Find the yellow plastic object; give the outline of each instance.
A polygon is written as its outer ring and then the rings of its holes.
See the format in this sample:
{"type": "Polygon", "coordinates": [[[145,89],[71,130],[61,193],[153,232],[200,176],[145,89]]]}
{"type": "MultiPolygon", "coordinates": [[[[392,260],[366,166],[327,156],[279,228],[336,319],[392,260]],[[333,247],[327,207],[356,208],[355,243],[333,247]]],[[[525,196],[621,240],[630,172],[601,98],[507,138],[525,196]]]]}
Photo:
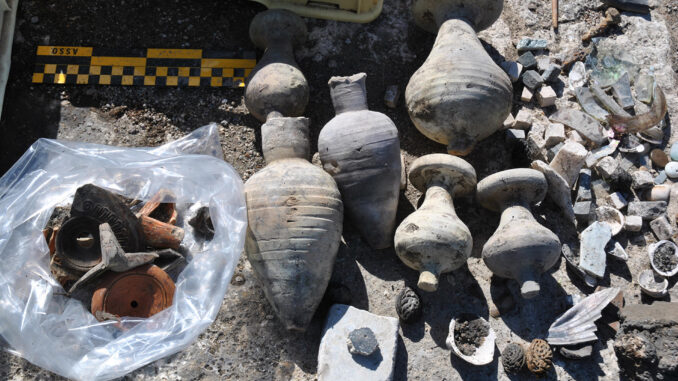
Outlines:
{"type": "Polygon", "coordinates": [[[250,0],[258,2],[266,6],[270,9],[284,9],[292,11],[301,16],[347,22],[366,23],[373,21],[381,12],[383,5],[383,0],[250,0]]]}

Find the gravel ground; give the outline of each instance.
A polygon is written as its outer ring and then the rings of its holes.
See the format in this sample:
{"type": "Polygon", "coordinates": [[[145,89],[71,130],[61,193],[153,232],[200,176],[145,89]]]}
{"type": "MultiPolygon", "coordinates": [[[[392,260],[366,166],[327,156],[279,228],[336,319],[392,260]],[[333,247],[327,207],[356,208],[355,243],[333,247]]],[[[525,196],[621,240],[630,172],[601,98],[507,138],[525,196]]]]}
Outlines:
{"type": "MultiPolygon", "coordinates": [[[[0,168],[4,173],[37,137],[60,138],[126,146],[155,146],[171,141],[209,122],[219,122],[225,159],[246,179],[265,165],[261,152],[260,123],[247,113],[241,89],[184,89],[77,86],[35,86],[30,84],[35,48],[38,44],[119,47],[158,47],[254,49],[247,34],[250,18],[264,9],[260,4],[242,0],[189,2],[174,0],[67,1],[25,0],[20,4],[11,73],[0,128],[0,168]]],[[[499,216],[481,208],[469,197],[455,201],[459,217],[469,226],[474,238],[474,250],[468,266],[444,278],[437,293],[423,294],[424,314],[416,324],[402,325],[395,372],[397,380],[508,379],[497,356],[489,366],[472,367],[450,354],[445,345],[450,318],[458,313],[471,312],[487,318],[496,332],[499,352],[511,341],[524,342],[544,337],[552,321],[567,308],[566,294],[586,295],[592,292],[561,262],[541,278],[542,294],[532,301],[521,300],[516,282],[494,278],[479,258],[482,247],[498,224],[499,216]],[[491,305],[513,299],[516,305],[496,319],[488,317],[491,305]]],[[[435,37],[414,27],[409,10],[410,0],[387,0],[381,17],[366,26],[307,19],[309,39],[296,55],[309,82],[312,96],[306,114],[311,120],[313,151],[321,127],[334,116],[327,85],[328,77],[366,71],[369,108],[389,115],[398,127],[407,165],[418,156],[444,151],[444,146],[429,141],[412,126],[402,100],[396,109],[388,109],[382,102],[385,87],[396,84],[403,91],[411,75],[427,56],[435,37]]],[[[318,346],[325,309],[321,307],[306,333],[287,333],[276,319],[259,286],[255,283],[250,264],[242,257],[232,284],[215,322],[192,346],[174,356],[154,362],[124,378],[132,380],[218,380],[311,380],[315,378],[318,346]]],[[[518,58],[513,45],[523,36],[549,38],[553,58],[578,45],[577,37],[601,19],[600,1],[561,0],[561,26],[558,34],[550,30],[550,5],[542,1],[506,0],[502,18],[480,36],[495,61],[518,58]]],[[[417,274],[400,263],[393,250],[370,250],[347,219],[332,281],[350,288],[352,305],[381,315],[396,316],[394,302],[403,285],[416,286],[417,274]]],[[[678,117],[678,99],[675,85],[678,77],[678,7],[663,1],[647,18],[625,15],[622,24],[610,31],[610,38],[629,49],[642,65],[652,67],[668,95],[671,119],[678,117]]],[[[648,303],[635,281],[638,272],[649,267],[645,247],[656,240],[646,225],[642,233],[617,236],[630,255],[628,263],[608,260],[608,271],[600,284],[623,287],[627,303],[648,303]]],[[[546,379],[618,379],[618,369],[609,332],[602,331],[593,358],[580,361],[567,360],[555,354],[555,366],[546,379]]],[[[484,141],[467,158],[481,179],[499,170],[530,165],[524,151],[504,144],[504,134],[500,131],[484,141]]],[[[0,353],[0,379],[56,379],[60,378],[15,356],[0,353]]],[[[575,236],[553,204],[547,200],[533,210],[536,217],[564,241],[575,236]]],[[[410,185],[400,198],[398,222],[414,210],[421,194],[410,185]]],[[[575,107],[563,84],[558,87],[558,107],[575,107]]],[[[547,120],[541,109],[515,102],[514,110],[529,107],[538,121],[547,120]]],[[[674,279],[668,300],[678,299],[674,279]]],[[[525,373],[510,379],[530,378],[525,373]]]]}

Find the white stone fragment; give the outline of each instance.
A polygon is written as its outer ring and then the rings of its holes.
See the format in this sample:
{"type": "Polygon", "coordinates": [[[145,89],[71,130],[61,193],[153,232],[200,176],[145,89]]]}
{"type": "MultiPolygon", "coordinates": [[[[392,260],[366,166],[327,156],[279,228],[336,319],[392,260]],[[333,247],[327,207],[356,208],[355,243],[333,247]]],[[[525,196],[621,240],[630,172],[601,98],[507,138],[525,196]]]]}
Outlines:
{"type": "Polygon", "coordinates": [[[595,221],[581,233],[580,256],[580,261],[579,266],[588,274],[597,278],[603,278],[606,266],[606,255],[605,248],[612,235],[610,226],[607,223],[595,221]]]}
{"type": "Polygon", "coordinates": [[[628,203],[621,193],[619,192],[615,192],[610,195],[610,199],[614,208],[619,210],[625,207],[628,203]]]}
{"type": "Polygon", "coordinates": [[[604,178],[611,178],[616,170],[618,169],[619,165],[618,161],[613,158],[609,156],[606,156],[597,163],[595,167],[596,171],[604,178]]]}
{"type": "Polygon", "coordinates": [[[510,112],[508,116],[506,119],[503,123],[503,128],[506,129],[512,129],[515,123],[515,119],[511,113],[510,112]]]}
{"type": "Polygon", "coordinates": [[[502,69],[506,72],[512,82],[514,83],[518,81],[523,68],[522,64],[512,61],[505,61],[501,63],[502,69]]]}
{"type": "Polygon", "coordinates": [[[624,230],[632,232],[637,232],[641,230],[642,226],[643,220],[641,216],[633,215],[627,215],[625,218],[624,230]]]}
{"type": "Polygon", "coordinates": [[[576,142],[568,141],[563,146],[558,152],[550,163],[549,165],[566,180],[569,186],[572,187],[579,176],[579,172],[583,165],[588,152],[584,146],[576,142]]]}
{"type": "Polygon", "coordinates": [[[546,129],[545,136],[546,147],[551,147],[559,143],[564,141],[566,139],[565,132],[565,128],[563,124],[557,123],[550,123],[546,129]]]}
{"type": "Polygon", "coordinates": [[[526,102],[531,102],[533,97],[533,94],[531,90],[526,87],[524,87],[521,96],[521,101],[526,102]]]}
{"type": "Polygon", "coordinates": [[[324,328],[318,356],[318,370],[317,375],[319,381],[368,380],[388,381],[393,379],[399,324],[396,318],[379,316],[347,305],[335,304],[330,308],[324,328]],[[370,328],[376,336],[380,351],[369,356],[353,356],[347,348],[346,341],[350,332],[363,327],[370,328]]]}
{"type": "Polygon", "coordinates": [[[541,107],[545,107],[554,106],[556,102],[557,95],[553,89],[549,86],[543,86],[537,93],[537,99],[541,107]]]}
{"type": "Polygon", "coordinates": [[[532,120],[531,113],[526,109],[521,109],[517,114],[515,117],[515,121],[513,127],[513,128],[518,129],[529,129],[532,124],[532,120]]]}
{"type": "Polygon", "coordinates": [[[567,132],[567,136],[568,140],[581,144],[585,144],[585,141],[581,134],[575,130],[572,130],[567,132]]]}

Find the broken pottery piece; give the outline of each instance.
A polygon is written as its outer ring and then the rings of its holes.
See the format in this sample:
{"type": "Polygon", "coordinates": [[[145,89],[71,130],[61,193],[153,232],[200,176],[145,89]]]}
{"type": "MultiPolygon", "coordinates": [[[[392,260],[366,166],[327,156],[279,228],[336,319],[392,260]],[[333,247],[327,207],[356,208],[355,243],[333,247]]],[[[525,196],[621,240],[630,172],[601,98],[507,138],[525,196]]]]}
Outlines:
{"type": "Polygon", "coordinates": [[[196,235],[207,240],[212,240],[215,233],[213,224],[208,206],[204,206],[199,208],[193,217],[188,221],[189,225],[193,227],[196,235]]]}
{"type": "Polygon", "coordinates": [[[637,133],[636,136],[645,141],[651,144],[656,145],[661,145],[664,137],[664,132],[660,126],[655,126],[647,129],[643,131],[637,133]]]}
{"type": "Polygon", "coordinates": [[[172,305],[175,289],[175,284],[165,272],[155,265],[145,265],[120,273],[110,272],[102,280],[99,287],[92,296],[91,307],[92,314],[100,321],[122,317],[150,317],[172,305]]]}
{"type": "Polygon", "coordinates": [[[90,281],[98,277],[106,271],[109,270],[116,272],[123,272],[128,270],[150,262],[159,257],[157,253],[153,252],[125,253],[115,236],[112,229],[108,223],[104,223],[99,226],[98,242],[100,245],[101,261],[84,274],[80,279],[71,286],[68,293],[73,293],[77,288],[90,281]]]}
{"type": "Polygon", "coordinates": [[[552,345],[569,345],[588,342],[597,340],[595,321],[601,318],[603,309],[619,294],[620,289],[612,287],[594,293],[590,295],[558,317],[550,327],[548,333],[547,341],[552,345]]]}
{"type": "Polygon", "coordinates": [[[656,273],[667,278],[670,278],[678,273],[678,246],[672,242],[667,240],[662,240],[648,246],[648,253],[651,266],[656,273]]]}
{"type": "Polygon", "coordinates": [[[328,285],[340,243],[343,220],[343,206],[340,193],[335,182],[329,174],[309,162],[309,121],[305,118],[273,117],[262,126],[262,144],[264,156],[268,164],[245,183],[245,192],[249,225],[245,246],[247,256],[271,306],[286,328],[290,330],[305,330],[320,302],[328,285]]]}
{"type": "Polygon", "coordinates": [[[593,352],[593,348],[595,343],[591,344],[581,344],[573,346],[566,346],[560,347],[559,352],[563,357],[574,360],[578,360],[587,358],[591,357],[593,352]]]}
{"type": "Polygon", "coordinates": [[[604,122],[609,114],[609,112],[603,108],[597,103],[588,87],[580,87],[574,90],[575,95],[580,105],[582,106],[583,110],[592,116],[600,122],[604,122]]]}
{"type": "Polygon", "coordinates": [[[406,88],[405,97],[409,115],[417,129],[431,140],[447,145],[447,153],[464,156],[471,152],[477,142],[489,136],[500,128],[511,110],[513,89],[511,81],[506,73],[496,65],[483,47],[476,33],[489,27],[497,20],[503,10],[503,0],[481,0],[472,2],[456,0],[416,0],[412,6],[415,23],[420,27],[438,35],[430,54],[422,66],[413,74],[406,88]]]}
{"type": "Polygon", "coordinates": [[[610,240],[607,245],[605,249],[607,253],[613,257],[623,261],[627,261],[629,257],[627,253],[619,242],[614,240],[610,240]]]}
{"type": "Polygon", "coordinates": [[[518,81],[523,68],[523,65],[518,62],[510,61],[505,61],[500,64],[502,69],[506,72],[510,79],[513,84],[518,81]]]}
{"type": "Polygon", "coordinates": [[[341,193],[346,212],[365,241],[374,249],[384,249],[392,246],[401,177],[401,155],[397,128],[388,116],[381,113],[367,110],[366,73],[360,73],[347,77],[333,77],[328,81],[336,116],[325,125],[319,134],[318,143],[319,156],[324,170],[334,178],[341,193]]]}
{"type": "Polygon", "coordinates": [[[572,271],[582,279],[586,284],[588,286],[592,288],[597,285],[597,280],[589,275],[583,270],[579,266],[579,258],[578,249],[575,245],[566,243],[562,245],[562,252],[563,256],[566,260],[566,263],[572,271]]]}
{"type": "Polygon", "coordinates": [[[379,316],[347,305],[337,304],[330,307],[324,327],[318,354],[318,367],[317,376],[319,381],[370,380],[387,381],[393,379],[398,337],[399,324],[397,318],[379,316]],[[352,331],[366,327],[372,331],[378,344],[378,349],[368,356],[356,355],[352,354],[347,347],[347,338],[352,331]]]}
{"type": "Polygon", "coordinates": [[[665,297],[668,293],[668,280],[658,275],[651,269],[648,269],[641,272],[638,277],[638,283],[640,287],[642,292],[654,298],[661,298],[665,297]]]}
{"type": "Polygon", "coordinates": [[[539,376],[546,374],[552,366],[552,358],[553,354],[549,345],[546,341],[539,339],[534,339],[529,345],[526,354],[526,363],[529,370],[533,373],[539,376]]]}
{"type": "Polygon", "coordinates": [[[585,162],[587,168],[593,168],[598,161],[605,157],[613,154],[616,150],[620,143],[620,140],[611,140],[609,144],[605,146],[596,149],[590,152],[590,154],[586,157],[585,162]]]}
{"type": "Polygon", "coordinates": [[[446,343],[448,349],[451,349],[454,354],[465,361],[476,366],[489,364],[493,361],[494,355],[496,335],[489,322],[481,317],[473,315],[464,315],[453,318],[450,323],[446,343]],[[457,344],[455,326],[465,321],[467,322],[472,320],[476,320],[482,322],[487,330],[487,335],[482,340],[480,344],[472,354],[464,354],[457,344]]]}
{"type": "Polygon", "coordinates": [[[580,259],[579,266],[589,274],[600,279],[604,276],[606,265],[606,255],[605,248],[612,235],[610,225],[604,222],[595,221],[581,233],[580,252],[580,259]]]}
{"type": "Polygon", "coordinates": [[[176,197],[169,190],[163,189],[152,196],[141,208],[136,214],[137,218],[143,216],[147,216],[159,221],[173,225],[176,224],[178,213],[175,206],[175,202],[176,197]]]}
{"type": "Polygon", "coordinates": [[[407,266],[420,272],[418,288],[430,292],[437,290],[439,275],[450,272],[465,264],[472,251],[472,238],[469,229],[457,216],[454,209],[453,198],[472,192],[476,184],[476,175],[472,166],[462,159],[448,154],[431,154],[419,158],[412,163],[409,173],[410,183],[416,188],[425,193],[425,199],[421,207],[404,219],[396,231],[394,240],[396,254],[407,266]]]}
{"type": "Polygon", "coordinates": [[[501,277],[515,279],[519,282],[522,296],[526,298],[533,298],[539,294],[540,287],[538,281],[541,274],[553,266],[558,260],[561,247],[558,237],[552,232],[537,222],[532,215],[529,205],[542,201],[547,193],[547,180],[541,172],[531,169],[519,168],[496,173],[487,177],[478,183],[477,192],[477,200],[484,207],[493,211],[501,211],[502,215],[499,226],[483,247],[482,256],[487,267],[495,274],[501,277]]]}
{"type": "Polygon", "coordinates": [[[584,112],[572,109],[560,109],[549,117],[550,121],[564,124],[564,125],[577,131],[587,139],[599,146],[605,143],[607,139],[600,124],[595,119],[584,112]]]}
{"type": "Polygon", "coordinates": [[[621,232],[622,228],[623,228],[625,219],[623,214],[615,208],[607,206],[601,206],[596,209],[596,217],[597,221],[603,222],[607,223],[610,228],[612,236],[614,236],[621,232]]]}
{"type": "Polygon", "coordinates": [[[281,9],[272,9],[257,14],[251,22],[249,32],[251,41],[259,48],[264,50],[264,54],[246,80],[245,97],[245,104],[250,113],[260,121],[265,122],[269,114],[273,112],[279,116],[296,117],[303,114],[309,99],[309,86],[294,57],[294,48],[304,44],[307,34],[307,29],[303,20],[293,12],[281,9]]]}
{"type": "Polygon", "coordinates": [[[161,249],[167,248],[178,249],[185,236],[185,231],[181,228],[171,224],[159,221],[146,215],[141,215],[139,219],[144,235],[145,240],[148,246],[161,249]]]}
{"type": "Polygon", "coordinates": [[[559,206],[563,215],[573,226],[576,225],[576,221],[572,203],[571,200],[571,189],[565,179],[546,163],[540,160],[532,161],[531,168],[539,171],[543,173],[548,183],[548,194],[555,204],[559,206]]]}
{"type": "Polygon", "coordinates": [[[629,109],[634,107],[635,103],[631,92],[631,88],[629,76],[628,72],[625,72],[619,79],[619,80],[612,85],[612,92],[614,97],[619,105],[624,109],[629,109]]]}
{"type": "Polygon", "coordinates": [[[568,84],[571,90],[575,91],[574,90],[581,87],[585,85],[587,78],[586,68],[584,63],[580,61],[575,62],[570,71],[568,77],[568,84]]]}
{"type": "Polygon", "coordinates": [[[654,84],[655,80],[653,76],[649,75],[641,75],[636,79],[635,84],[636,98],[640,101],[644,103],[649,104],[652,102],[654,90],[654,84]]]}

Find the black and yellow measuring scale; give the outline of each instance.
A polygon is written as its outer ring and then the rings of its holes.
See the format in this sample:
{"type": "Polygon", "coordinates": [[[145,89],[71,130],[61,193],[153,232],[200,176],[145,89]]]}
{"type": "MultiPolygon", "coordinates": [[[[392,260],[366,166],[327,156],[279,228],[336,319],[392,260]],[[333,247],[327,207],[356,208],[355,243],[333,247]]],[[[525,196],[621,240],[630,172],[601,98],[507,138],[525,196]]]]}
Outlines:
{"type": "Polygon", "coordinates": [[[56,46],[38,46],[35,69],[32,78],[32,83],[51,84],[97,85],[143,86],[226,87],[244,87],[244,81],[256,64],[256,58],[253,52],[240,53],[223,51],[210,51],[199,49],[129,49],[125,50],[90,47],[56,46]]]}

